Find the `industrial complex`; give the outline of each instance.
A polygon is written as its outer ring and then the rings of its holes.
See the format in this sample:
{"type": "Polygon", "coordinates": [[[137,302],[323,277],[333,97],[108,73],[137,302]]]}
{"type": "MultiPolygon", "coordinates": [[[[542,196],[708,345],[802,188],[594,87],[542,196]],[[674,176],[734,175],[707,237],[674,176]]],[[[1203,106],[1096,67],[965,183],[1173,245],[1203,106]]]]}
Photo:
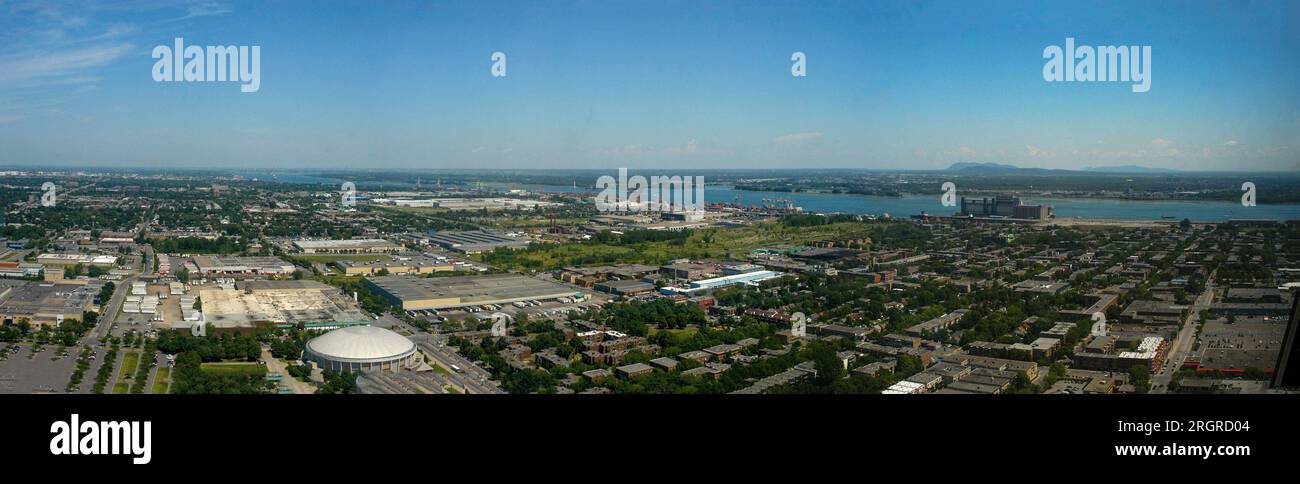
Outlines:
{"type": "Polygon", "coordinates": [[[451,271],[457,270],[456,265],[449,259],[445,257],[432,257],[420,255],[421,256],[391,256],[391,259],[370,261],[342,260],[335,261],[331,264],[345,275],[366,275],[386,272],[390,274],[425,274],[434,272],[451,271]]]}
{"type": "Polygon", "coordinates": [[[99,287],[85,284],[58,284],[53,282],[41,281],[7,280],[0,278],[0,321],[5,327],[25,320],[34,325],[55,325],[66,319],[80,319],[84,311],[90,308],[99,287]]]}
{"type": "Polygon", "coordinates": [[[296,249],[305,254],[359,254],[382,253],[396,253],[402,250],[401,246],[383,239],[349,239],[347,240],[295,240],[292,244],[296,249]]]}
{"type": "Polygon", "coordinates": [[[506,304],[518,301],[555,299],[575,296],[583,293],[556,283],[516,274],[497,274],[493,275],[453,277],[423,278],[404,276],[387,276],[365,279],[368,287],[394,304],[407,311],[452,308],[491,304],[506,304]]]}
{"type": "Polygon", "coordinates": [[[295,269],[293,265],[277,257],[253,257],[198,255],[189,259],[184,265],[191,273],[207,277],[224,276],[248,276],[263,275],[275,277],[291,274],[295,269]]]}
{"type": "MultiPolygon", "coordinates": [[[[233,286],[203,288],[198,292],[202,307],[202,326],[212,325],[215,331],[233,331],[248,333],[258,326],[273,325],[284,327],[300,325],[313,329],[329,329],[355,325],[368,324],[368,319],[360,310],[353,299],[331,286],[312,281],[256,281],[240,282],[233,286]]],[[[188,323],[181,322],[180,326],[188,327],[188,323]]]]}
{"type": "Polygon", "coordinates": [[[474,254],[494,250],[499,247],[514,248],[521,248],[529,246],[530,239],[526,237],[519,237],[493,231],[481,230],[483,231],[450,231],[430,233],[428,237],[429,242],[447,249],[468,254],[474,254]]]}

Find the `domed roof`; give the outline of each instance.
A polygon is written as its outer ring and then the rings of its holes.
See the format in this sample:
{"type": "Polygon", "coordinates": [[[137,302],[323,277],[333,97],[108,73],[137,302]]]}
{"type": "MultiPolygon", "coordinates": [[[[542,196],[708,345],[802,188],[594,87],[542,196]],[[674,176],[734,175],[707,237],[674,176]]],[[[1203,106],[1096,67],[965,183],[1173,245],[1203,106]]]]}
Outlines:
{"type": "Polygon", "coordinates": [[[384,360],[407,355],[414,352],[415,346],[412,341],[390,330],[371,326],[353,326],[333,330],[307,342],[307,350],[321,356],[337,360],[384,360]]]}

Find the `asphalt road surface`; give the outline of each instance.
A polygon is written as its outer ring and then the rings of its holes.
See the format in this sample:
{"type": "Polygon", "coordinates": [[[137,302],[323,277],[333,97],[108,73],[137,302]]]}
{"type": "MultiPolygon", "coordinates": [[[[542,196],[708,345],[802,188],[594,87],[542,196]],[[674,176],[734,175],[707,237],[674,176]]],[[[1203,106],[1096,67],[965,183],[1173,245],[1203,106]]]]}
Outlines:
{"type": "Polygon", "coordinates": [[[1156,374],[1152,376],[1152,393],[1166,393],[1174,375],[1179,370],[1190,353],[1196,338],[1196,333],[1200,320],[1200,312],[1209,307],[1213,300],[1214,290],[1214,284],[1210,282],[1203,293],[1196,298],[1189,310],[1189,315],[1171,346],[1162,366],[1156,374]]]}

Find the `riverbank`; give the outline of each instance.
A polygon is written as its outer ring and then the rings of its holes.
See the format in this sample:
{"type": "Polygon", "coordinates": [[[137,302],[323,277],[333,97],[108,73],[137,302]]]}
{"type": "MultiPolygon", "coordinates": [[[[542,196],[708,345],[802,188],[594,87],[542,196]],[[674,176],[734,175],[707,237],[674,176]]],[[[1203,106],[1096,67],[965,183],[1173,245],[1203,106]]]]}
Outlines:
{"type": "Polygon", "coordinates": [[[1041,225],[1067,227],[1103,227],[1136,228],[1149,228],[1166,227],[1179,224],[1179,221],[1163,220],[1145,220],[1123,219],[1100,219],[1069,217],[1058,217],[1040,223],[1041,225]]]}

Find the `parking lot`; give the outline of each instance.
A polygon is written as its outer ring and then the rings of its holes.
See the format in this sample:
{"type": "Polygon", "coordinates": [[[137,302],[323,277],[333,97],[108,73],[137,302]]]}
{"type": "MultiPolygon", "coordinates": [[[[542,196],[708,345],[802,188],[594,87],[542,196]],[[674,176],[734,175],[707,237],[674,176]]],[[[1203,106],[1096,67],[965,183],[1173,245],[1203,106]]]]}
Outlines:
{"type": "MultiPolygon", "coordinates": [[[[155,313],[130,313],[119,311],[116,316],[116,326],[111,335],[119,337],[129,330],[133,330],[138,334],[151,332],[160,329],[172,329],[174,324],[180,323],[183,328],[188,328],[188,324],[184,324],[179,305],[180,295],[171,295],[167,284],[152,284],[147,286],[146,292],[150,295],[161,297],[155,313]]],[[[191,288],[186,294],[197,294],[197,288],[191,288]]]]}
{"type": "MultiPolygon", "coordinates": [[[[25,343],[20,345],[16,344],[8,347],[17,348],[16,352],[10,351],[7,358],[0,362],[0,394],[55,393],[63,393],[75,367],[77,354],[70,349],[67,357],[57,357],[58,347],[46,345],[44,350],[33,355],[31,343],[25,343]]],[[[86,386],[84,379],[82,386],[86,386]]]]}

